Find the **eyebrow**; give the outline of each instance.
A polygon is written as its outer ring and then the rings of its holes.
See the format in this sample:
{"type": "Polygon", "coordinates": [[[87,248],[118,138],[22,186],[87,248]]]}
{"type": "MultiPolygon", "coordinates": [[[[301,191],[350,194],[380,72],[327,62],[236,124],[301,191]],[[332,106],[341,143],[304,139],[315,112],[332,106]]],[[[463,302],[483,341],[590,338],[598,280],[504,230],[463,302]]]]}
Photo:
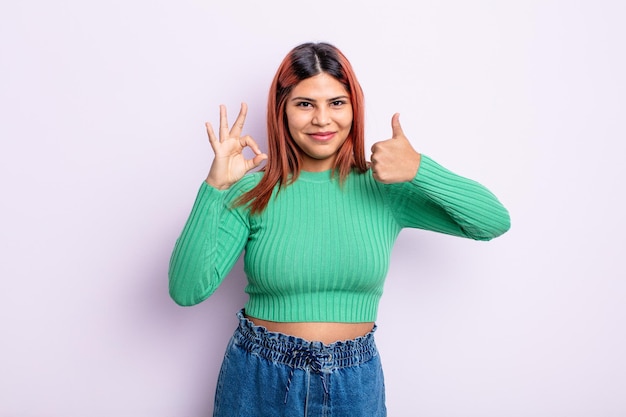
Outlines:
{"type": "MultiPolygon", "coordinates": [[[[290,101],[296,101],[300,100],[301,101],[305,101],[316,102],[317,100],[311,98],[299,96],[291,99],[290,101]]],[[[343,96],[339,96],[331,98],[325,101],[330,102],[335,101],[341,99],[349,99],[349,96],[345,95],[341,95],[343,96]]]]}

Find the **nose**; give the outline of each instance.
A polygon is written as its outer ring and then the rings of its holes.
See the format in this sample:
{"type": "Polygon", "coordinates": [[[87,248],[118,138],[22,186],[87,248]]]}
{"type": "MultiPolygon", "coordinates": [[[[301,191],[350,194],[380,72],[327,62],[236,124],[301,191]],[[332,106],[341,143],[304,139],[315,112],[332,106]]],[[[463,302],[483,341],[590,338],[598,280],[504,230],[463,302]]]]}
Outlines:
{"type": "Polygon", "coordinates": [[[324,107],[325,106],[321,106],[316,109],[312,122],[313,124],[319,126],[325,126],[329,124],[330,124],[330,115],[329,110],[324,107]]]}

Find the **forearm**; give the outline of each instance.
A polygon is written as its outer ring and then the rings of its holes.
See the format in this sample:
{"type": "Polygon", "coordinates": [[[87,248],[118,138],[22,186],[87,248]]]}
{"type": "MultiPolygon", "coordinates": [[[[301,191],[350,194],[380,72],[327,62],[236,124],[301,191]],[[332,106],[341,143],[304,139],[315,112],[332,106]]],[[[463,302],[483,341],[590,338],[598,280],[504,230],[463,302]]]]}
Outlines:
{"type": "Polygon", "coordinates": [[[460,176],[448,170],[427,157],[423,156],[418,173],[414,181],[432,201],[443,208],[457,224],[466,237],[478,240],[490,240],[506,232],[510,227],[510,217],[507,210],[491,191],[476,181],[460,176]]]}
{"type": "Polygon", "coordinates": [[[169,293],[176,303],[187,306],[196,304],[207,298],[215,291],[234,264],[241,253],[245,239],[245,227],[229,214],[224,202],[225,193],[203,184],[200,189],[192,210],[180,236],[176,242],[170,261],[169,270],[169,293]]]}
{"type": "Polygon", "coordinates": [[[510,226],[509,213],[496,197],[485,187],[477,182],[453,173],[422,154],[418,172],[412,181],[394,187],[391,192],[396,210],[398,220],[403,227],[414,227],[479,240],[490,240],[506,232],[510,226]]]}

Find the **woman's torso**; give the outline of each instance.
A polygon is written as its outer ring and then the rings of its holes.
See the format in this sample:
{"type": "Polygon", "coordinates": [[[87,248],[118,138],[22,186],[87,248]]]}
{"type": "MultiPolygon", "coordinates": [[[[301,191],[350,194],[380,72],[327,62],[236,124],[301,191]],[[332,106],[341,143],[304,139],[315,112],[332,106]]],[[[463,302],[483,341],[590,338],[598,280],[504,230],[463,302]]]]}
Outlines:
{"type": "Polygon", "coordinates": [[[269,331],[276,332],[301,338],[310,341],[319,341],[325,344],[330,344],[339,341],[353,340],[359,337],[364,336],[372,330],[375,322],[353,323],[325,322],[276,322],[259,319],[249,316],[245,316],[256,325],[264,327],[269,331]]]}
{"type": "Polygon", "coordinates": [[[302,172],[297,181],[281,189],[262,213],[248,218],[249,234],[245,250],[244,267],[248,280],[246,291],[250,297],[245,307],[246,313],[253,317],[273,323],[281,323],[281,329],[295,331],[312,335],[361,335],[369,331],[376,316],[393,244],[401,228],[386,204],[382,192],[369,174],[352,174],[342,186],[336,178],[331,178],[329,172],[319,173],[302,172]],[[292,323],[309,323],[296,326],[292,323]]]}

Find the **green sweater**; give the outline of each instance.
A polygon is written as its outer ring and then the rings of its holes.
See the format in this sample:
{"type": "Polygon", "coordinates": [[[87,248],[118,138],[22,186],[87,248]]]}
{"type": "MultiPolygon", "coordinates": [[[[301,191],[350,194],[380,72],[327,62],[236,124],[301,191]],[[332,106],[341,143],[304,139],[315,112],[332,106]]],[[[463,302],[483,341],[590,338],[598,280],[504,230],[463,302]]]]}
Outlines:
{"type": "Polygon", "coordinates": [[[263,173],[248,174],[227,190],[217,190],[203,182],[188,220],[175,246],[170,262],[169,281],[171,297],[180,305],[194,305],[204,300],[215,291],[245,248],[244,268],[248,279],[246,313],[260,319],[282,322],[368,322],[375,321],[393,244],[402,227],[412,227],[480,240],[489,240],[507,231],[510,225],[509,214],[493,194],[480,184],[452,173],[423,154],[417,175],[412,181],[386,185],[374,180],[370,170],[363,174],[351,173],[343,185],[330,172],[302,172],[297,180],[274,194],[267,207],[261,214],[251,215],[246,207],[230,208],[234,199],[255,186],[263,173]]]}

